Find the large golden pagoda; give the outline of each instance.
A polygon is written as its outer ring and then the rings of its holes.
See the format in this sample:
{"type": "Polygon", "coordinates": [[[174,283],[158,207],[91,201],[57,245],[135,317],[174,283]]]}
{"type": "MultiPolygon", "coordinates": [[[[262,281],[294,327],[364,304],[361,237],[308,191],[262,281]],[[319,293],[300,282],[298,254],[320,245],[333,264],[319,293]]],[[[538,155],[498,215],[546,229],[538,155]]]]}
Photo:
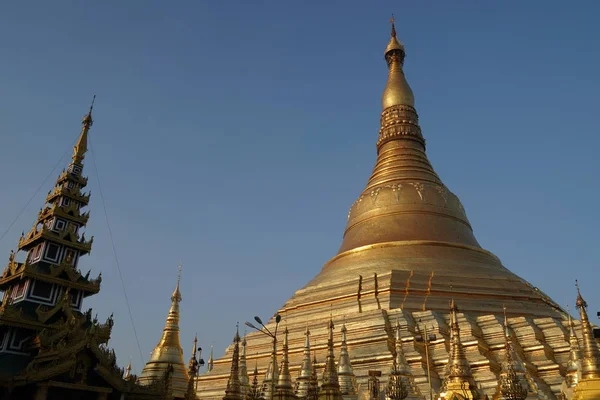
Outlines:
{"type": "MultiPolygon", "coordinates": [[[[506,331],[511,333],[510,349],[516,354],[519,372],[527,383],[528,398],[555,399],[560,394],[570,357],[569,324],[566,312],[541,291],[503,266],[497,256],[479,246],[461,202],[443,183],[427,158],[425,140],[419,125],[414,96],[403,71],[405,48],[398,40],[392,22],[392,35],[384,53],[389,72],[382,99],[381,127],[376,141],[377,157],[374,169],[365,188],[350,209],[341,247],[336,255],[324,265],[320,273],[290,298],[280,309],[289,332],[287,341],[291,374],[297,375],[303,363],[306,324],[310,325],[312,350],[323,354],[330,333],[325,328],[331,312],[336,323],[345,318],[345,340],[360,393],[366,393],[369,370],[379,370],[385,375],[391,372],[395,351],[393,325],[396,320],[402,328],[398,335],[409,368],[406,373],[416,387],[409,393],[418,393],[424,399],[437,398],[448,388],[445,381],[456,391],[458,386],[468,387],[470,399],[476,396],[499,398],[499,383],[506,351],[506,331]],[[454,352],[462,357],[452,365],[452,330],[457,336],[461,349],[454,352]],[[470,369],[468,376],[458,376],[461,365],[470,369]],[[452,297],[461,308],[447,309],[452,297]],[[505,329],[503,311],[505,306],[508,311],[505,329]]],[[[222,358],[215,360],[213,370],[199,377],[198,396],[202,399],[222,398],[229,374],[232,348],[222,358]]],[[[257,361],[260,375],[264,375],[270,362],[272,344],[267,336],[252,332],[247,337],[249,362],[257,361]]],[[[575,323],[575,335],[582,337],[581,323],[575,323]]],[[[336,333],[335,345],[340,346],[340,339],[336,333]]],[[[275,327],[272,319],[266,327],[275,327]]]]}

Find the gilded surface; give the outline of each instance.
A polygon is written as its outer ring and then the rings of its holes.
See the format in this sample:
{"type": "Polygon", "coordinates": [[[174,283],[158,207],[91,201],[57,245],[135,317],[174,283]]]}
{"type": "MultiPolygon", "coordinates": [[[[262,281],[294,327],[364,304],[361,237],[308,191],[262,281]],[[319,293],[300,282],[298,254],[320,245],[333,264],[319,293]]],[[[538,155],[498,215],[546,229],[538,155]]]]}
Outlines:
{"type": "Polygon", "coordinates": [[[139,383],[143,385],[152,385],[156,380],[160,380],[164,376],[168,369],[172,369],[171,382],[171,388],[172,392],[175,396],[183,398],[187,389],[189,377],[183,358],[183,351],[180,343],[179,332],[179,321],[180,317],[179,304],[182,299],[179,287],[180,287],[179,277],[176,287],[171,297],[171,304],[161,339],[151,354],[149,361],[145,365],[139,378],[139,383]]]}
{"type": "MultiPolygon", "coordinates": [[[[285,319],[289,332],[289,359],[291,372],[300,371],[305,355],[306,323],[311,327],[311,350],[324,355],[330,332],[324,327],[331,314],[335,323],[346,322],[348,351],[357,380],[359,395],[368,393],[368,370],[382,370],[384,380],[389,375],[394,359],[394,341],[393,322],[399,319],[401,326],[402,346],[412,381],[420,398],[438,397],[442,389],[442,382],[461,367],[451,368],[451,315],[448,311],[449,299],[454,298],[462,311],[454,313],[465,359],[462,366],[469,367],[479,395],[492,397],[497,394],[505,351],[504,305],[510,311],[507,321],[514,353],[513,367],[523,386],[527,386],[529,398],[556,399],[564,382],[570,350],[567,314],[544,293],[507,269],[496,256],[479,246],[461,201],[443,183],[428,160],[412,93],[403,73],[404,48],[393,36],[385,53],[390,74],[384,92],[376,164],[365,188],[350,210],[340,250],[307,285],[297,291],[278,311],[285,319]],[[435,337],[426,346],[421,339],[425,328],[435,337]]],[[[222,398],[230,366],[231,347],[224,357],[216,360],[210,372],[199,377],[198,394],[201,399],[222,398]]],[[[261,375],[265,373],[270,359],[271,343],[266,337],[252,333],[248,335],[248,361],[256,360],[261,375]]],[[[573,331],[581,337],[581,326],[576,323],[573,331]]],[[[470,382],[458,388],[472,392],[470,382]]],[[[341,346],[341,338],[336,334],[334,346],[341,346]]]]}

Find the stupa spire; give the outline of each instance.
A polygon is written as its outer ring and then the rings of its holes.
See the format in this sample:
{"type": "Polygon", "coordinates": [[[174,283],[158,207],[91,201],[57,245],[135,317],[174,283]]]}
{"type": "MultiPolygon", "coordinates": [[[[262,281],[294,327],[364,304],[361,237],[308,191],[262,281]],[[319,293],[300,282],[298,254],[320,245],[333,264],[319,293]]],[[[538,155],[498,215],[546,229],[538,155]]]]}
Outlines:
{"type": "Polygon", "coordinates": [[[401,105],[414,107],[414,96],[412,91],[406,80],[402,67],[403,67],[405,56],[405,51],[404,46],[397,40],[395,25],[395,20],[392,15],[391,24],[391,38],[385,50],[385,57],[389,70],[389,74],[387,84],[382,97],[382,107],[384,110],[389,107],[401,105]]]}
{"type": "Polygon", "coordinates": [[[310,339],[310,331],[307,324],[305,332],[305,341],[303,353],[303,358],[299,374],[296,380],[295,393],[297,397],[304,398],[308,396],[312,380],[313,368],[311,360],[310,339]]]}
{"type": "Polygon", "coordinates": [[[209,372],[213,370],[214,366],[213,347],[213,345],[211,345],[210,351],[209,358],[207,362],[207,372],[209,372]]]}
{"type": "Polygon", "coordinates": [[[326,365],[323,374],[323,381],[321,385],[321,389],[319,392],[319,399],[324,400],[340,400],[343,398],[341,393],[335,364],[334,345],[333,337],[334,325],[333,320],[330,318],[328,325],[329,337],[328,335],[326,365]]]}
{"type": "Polygon", "coordinates": [[[568,317],[569,329],[569,338],[570,350],[569,359],[567,363],[567,371],[565,381],[568,388],[574,388],[581,379],[582,357],[581,350],[578,339],[575,333],[574,324],[570,312],[569,313],[568,317]]]}
{"type": "Polygon", "coordinates": [[[195,392],[195,379],[198,374],[199,364],[197,356],[197,335],[195,335],[193,343],[192,354],[189,361],[188,366],[188,373],[189,377],[188,384],[184,400],[195,400],[196,395],[195,392]]]}
{"type": "Polygon", "coordinates": [[[525,400],[528,395],[528,389],[523,386],[522,382],[517,373],[518,368],[516,366],[517,360],[514,358],[513,353],[512,340],[510,335],[506,313],[506,308],[504,308],[504,321],[505,343],[505,355],[499,379],[499,391],[505,400],[525,400]]]}
{"type": "Polygon", "coordinates": [[[261,392],[259,384],[258,373],[258,368],[256,364],[255,365],[252,383],[246,395],[246,400],[257,400],[261,399],[261,392]]]}
{"type": "Polygon", "coordinates": [[[240,342],[239,329],[240,328],[236,327],[236,333],[233,340],[234,347],[232,357],[231,366],[231,370],[225,393],[223,400],[241,400],[242,396],[240,387],[239,372],[239,344],[240,342]]]}
{"type": "Polygon", "coordinates": [[[400,323],[398,319],[396,326],[395,333],[394,349],[395,351],[392,368],[390,372],[386,394],[390,400],[398,400],[405,399],[408,395],[408,391],[406,379],[408,374],[408,366],[403,351],[402,344],[400,323]]]}
{"type": "Polygon", "coordinates": [[[341,329],[341,334],[342,338],[340,352],[340,356],[338,364],[338,379],[340,386],[341,393],[345,396],[353,396],[357,395],[356,379],[350,359],[347,344],[347,329],[344,322],[341,329]]]}
{"type": "Polygon", "coordinates": [[[126,367],[125,372],[124,379],[127,380],[131,378],[132,374],[131,375],[132,367],[132,363],[131,359],[130,359],[126,367]]]}
{"type": "Polygon", "coordinates": [[[451,333],[451,352],[449,360],[448,376],[444,378],[444,385],[446,392],[443,397],[445,399],[453,399],[455,393],[464,396],[458,398],[474,399],[478,399],[479,395],[471,371],[469,363],[466,357],[460,336],[460,329],[458,321],[458,309],[453,298],[450,305],[451,333]]]}
{"type": "Polygon", "coordinates": [[[578,294],[576,304],[576,306],[579,310],[582,328],[583,344],[582,372],[581,374],[582,380],[595,379],[600,379],[600,351],[596,342],[587,313],[587,304],[581,294],[578,282],[576,280],[576,285],[578,294]]]}
{"type": "Polygon", "coordinates": [[[284,333],[284,337],[282,349],[282,358],[280,372],[278,378],[276,387],[277,397],[280,398],[293,398],[294,396],[291,376],[289,370],[289,353],[288,338],[289,332],[286,326],[284,333]]]}
{"type": "Polygon", "coordinates": [[[239,367],[239,373],[241,389],[242,396],[245,396],[249,388],[250,384],[247,368],[246,351],[247,347],[246,334],[244,336],[241,343],[241,347],[239,367]]]}
{"type": "Polygon", "coordinates": [[[179,304],[182,300],[180,289],[181,265],[178,272],[177,284],[171,296],[171,304],[161,338],[159,342],[151,354],[150,359],[143,369],[139,379],[140,383],[149,385],[156,379],[163,377],[169,364],[173,369],[172,378],[172,389],[175,397],[184,397],[187,390],[189,379],[189,375],[183,359],[183,351],[180,342],[179,332],[180,310],[179,304]]]}

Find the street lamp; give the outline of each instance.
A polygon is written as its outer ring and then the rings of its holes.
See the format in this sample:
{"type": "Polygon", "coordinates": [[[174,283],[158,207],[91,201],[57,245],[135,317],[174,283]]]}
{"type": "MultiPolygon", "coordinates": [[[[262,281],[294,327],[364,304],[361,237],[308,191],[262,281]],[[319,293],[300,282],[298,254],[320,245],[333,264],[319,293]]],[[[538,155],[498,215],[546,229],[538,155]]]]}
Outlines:
{"type": "Polygon", "coordinates": [[[274,333],[271,332],[263,323],[261,319],[257,316],[254,317],[254,319],[257,323],[261,325],[261,328],[256,327],[256,326],[249,322],[245,322],[245,325],[251,328],[272,338],[272,352],[271,357],[272,361],[271,370],[272,374],[271,381],[270,400],[274,400],[275,382],[275,371],[277,367],[277,354],[276,356],[277,348],[277,332],[278,326],[281,320],[281,317],[278,313],[275,317],[275,324],[276,322],[274,333]]]}
{"type": "MultiPolygon", "coordinates": [[[[415,338],[417,342],[422,342],[424,343],[426,359],[427,367],[427,373],[429,388],[430,395],[430,399],[433,399],[433,395],[431,377],[430,367],[429,352],[429,345],[432,340],[434,341],[437,339],[435,334],[428,334],[427,329],[427,324],[424,324],[424,334],[419,336],[415,338]]],[[[422,323],[421,319],[419,319],[419,323],[422,323]]],[[[419,325],[418,327],[419,331],[421,330],[419,325]]]]}

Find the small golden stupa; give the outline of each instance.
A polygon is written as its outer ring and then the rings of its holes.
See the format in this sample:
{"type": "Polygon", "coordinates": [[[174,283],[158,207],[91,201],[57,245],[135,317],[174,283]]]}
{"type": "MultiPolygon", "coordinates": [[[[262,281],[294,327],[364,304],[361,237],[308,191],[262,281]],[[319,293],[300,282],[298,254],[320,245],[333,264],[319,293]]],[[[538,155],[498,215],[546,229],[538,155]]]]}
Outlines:
{"type": "MultiPolygon", "coordinates": [[[[377,140],[377,161],[365,188],[351,207],[340,250],[310,282],[296,292],[277,312],[284,316],[288,331],[286,341],[290,374],[299,377],[303,389],[307,380],[306,325],[310,326],[312,351],[327,355],[327,367],[321,363],[317,367],[331,388],[328,396],[339,397],[331,376],[336,372],[331,364],[331,329],[325,329],[331,314],[335,324],[345,321],[344,349],[349,355],[360,398],[370,397],[380,389],[370,391],[376,378],[368,385],[369,375],[388,381],[392,370],[398,377],[391,379],[392,397],[401,398],[400,394],[425,399],[521,398],[556,399],[561,393],[571,353],[570,330],[580,338],[587,338],[582,381],[591,385],[599,379],[592,367],[598,351],[588,322],[569,324],[568,313],[540,290],[507,269],[495,255],[479,245],[460,199],[446,187],[430,163],[415,106],[415,98],[404,73],[405,47],[398,41],[392,20],[392,34],[384,53],[389,72],[382,98],[381,126],[377,140]],[[396,354],[401,354],[406,361],[401,374],[393,365],[396,354]],[[400,338],[400,348],[395,347],[396,337],[400,338]],[[403,327],[394,333],[393,324],[403,327]]],[[[213,369],[199,377],[197,395],[202,399],[222,399],[229,378],[232,348],[221,358],[215,360],[213,369]]],[[[247,336],[249,362],[257,362],[260,377],[264,377],[271,359],[272,339],[254,331],[247,336]]],[[[339,350],[342,340],[336,332],[335,345],[339,350]]],[[[266,326],[272,332],[276,322],[272,319],[266,326]]]]}
{"type": "Polygon", "coordinates": [[[152,352],[149,360],[144,367],[138,381],[141,385],[150,385],[155,381],[164,376],[168,370],[172,368],[171,380],[170,384],[173,397],[178,398],[184,398],[187,389],[189,377],[185,362],[184,364],[183,351],[180,343],[179,332],[179,325],[180,315],[179,304],[182,299],[180,291],[180,282],[181,266],[180,269],[176,287],[171,297],[171,304],[161,339],[152,352]]]}

